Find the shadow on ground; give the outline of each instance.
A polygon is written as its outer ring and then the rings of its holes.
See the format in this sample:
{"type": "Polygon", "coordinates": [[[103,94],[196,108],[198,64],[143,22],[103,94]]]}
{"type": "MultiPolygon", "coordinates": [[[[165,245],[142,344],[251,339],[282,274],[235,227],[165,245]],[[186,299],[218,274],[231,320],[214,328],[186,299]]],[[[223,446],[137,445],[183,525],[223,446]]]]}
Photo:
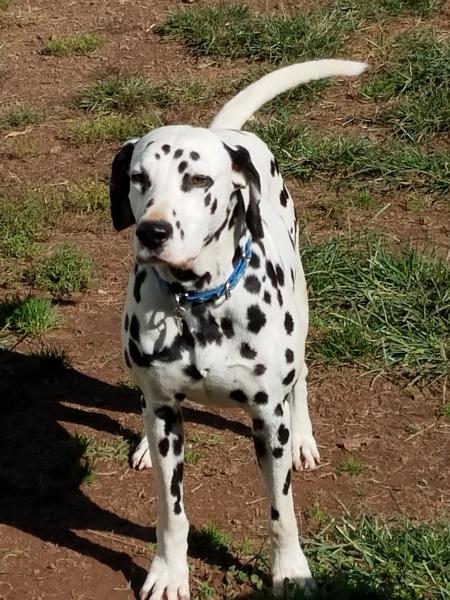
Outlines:
{"type": "MultiPolygon", "coordinates": [[[[100,531],[111,531],[147,542],[155,541],[155,529],[144,527],[122,518],[95,504],[79,487],[87,472],[82,458],[84,447],[59,424],[65,422],[88,426],[94,429],[134,440],[137,433],[122,426],[112,417],[104,413],[85,409],[103,409],[109,412],[140,412],[138,392],[108,384],[69,368],[56,368],[34,358],[15,352],[0,349],[0,521],[48,542],[69,548],[94,559],[123,574],[127,580],[139,586],[147,575],[126,553],[118,552],[77,535],[73,530],[83,531],[91,528],[100,531]]],[[[185,420],[206,424],[219,429],[230,429],[241,435],[249,435],[250,429],[240,423],[193,409],[185,409],[185,420]]],[[[194,555],[209,562],[213,559],[197,545],[193,551],[194,555]]],[[[225,563],[237,562],[229,557],[225,563]]]]}

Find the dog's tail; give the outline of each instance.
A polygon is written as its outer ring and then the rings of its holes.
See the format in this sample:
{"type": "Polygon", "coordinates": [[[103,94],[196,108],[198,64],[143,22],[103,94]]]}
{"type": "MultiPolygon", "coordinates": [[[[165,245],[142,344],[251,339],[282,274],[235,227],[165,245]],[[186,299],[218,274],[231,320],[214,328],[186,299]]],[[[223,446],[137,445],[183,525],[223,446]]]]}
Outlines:
{"type": "Polygon", "coordinates": [[[240,129],[251,116],[263,105],[278,95],[301,84],[332,76],[346,76],[359,75],[368,67],[367,63],[354,61],[331,59],[323,59],[291,65],[277,70],[266,75],[240,92],[226,104],[215,117],[210,127],[218,129],[240,129]]]}

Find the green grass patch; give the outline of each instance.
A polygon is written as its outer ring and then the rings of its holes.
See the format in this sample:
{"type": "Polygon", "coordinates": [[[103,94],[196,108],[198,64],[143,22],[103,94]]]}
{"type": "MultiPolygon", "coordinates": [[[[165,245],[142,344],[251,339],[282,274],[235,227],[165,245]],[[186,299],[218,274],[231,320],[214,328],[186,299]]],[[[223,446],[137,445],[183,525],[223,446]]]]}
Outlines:
{"type": "Polygon", "coordinates": [[[156,31],[165,38],[183,43],[196,54],[210,56],[218,59],[233,58],[246,58],[275,63],[284,62],[299,62],[305,59],[335,56],[342,48],[355,24],[353,18],[341,19],[337,12],[312,12],[308,14],[302,11],[292,16],[264,15],[253,15],[246,6],[238,4],[223,4],[215,6],[197,6],[175,12],[156,31]]]}
{"type": "Polygon", "coordinates": [[[286,119],[282,121],[273,120],[269,123],[256,125],[253,129],[269,146],[277,157],[285,175],[307,180],[315,175],[331,178],[342,184],[348,184],[360,181],[380,184],[389,189],[412,188],[421,189],[444,194],[450,190],[450,152],[424,152],[416,146],[397,143],[381,143],[372,141],[366,138],[348,138],[340,136],[318,136],[286,119]]]}
{"type": "Polygon", "coordinates": [[[50,300],[43,298],[39,298],[30,296],[24,300],[15,299],[13,300],[5,300],[0,303],[0,326],[2,329],[16,332],[34,337],[42,335],[58,326],[60,322],[60,319],[50,300]]]}
{"type": "Polygon", "coordinates": [[[63,202],[64,208],[85,214],[89,214],[99,212],[104,212],[109,209],[110,204],[108,187],[104,182],[93,180],[89,180],[82,184],[70,184],[67,189],[63,194],[63,202]]]}
{"type": "Polygon", "coordinates": [[[69,35],[58,37],[53,37],[47,40],[40,51],[40,54],[60,57],[75,56],[85,56],[100,48],[103,44],[104,40],[100,35],[93,33],[80,33],[78,34],[69,35]]]}
{"type": "Polygon", "coordinates": [[[53,296],[58,298],[75,293],[84,291],[88,288],[92,278],[93,264],[91,257],[81,250],[73,243],[68,242],[58,247],[50,256],[44,258],[37,262],[31,267],[26,276],[28,282],[34,286],[50,292],[53,296]]]}
{"type": "Polygon", "coordinates": [[[228,553],[232,543],[232,538],[229,533],[221,529],[217,523],[211,521],[207,523],[200,529],[191,528],[189,535],[190,544],[194,549],[201,550],[202,555],[213,557],[220,554],[228,553]]]}
{"type": "Polygon", "coordinates": [[[0,0],[0,11],[5,11],[9,8],[11,4],[11,0],[0,0]]]}
{"type": "Polygon", "coordinates": [[[140,137],[150,130],[162,125],[161,121],[157,115],[136,116],[117,114],[108,114],[106,115],[101,115],[93,119],[88,119],[73,122],[69,127],[72,139],[81,143],[94,143],[114,141],[119,142],[134,137],[140,137]]]}
{"type": "Polygon", "coordinates": [[[442,407],[442,415],[447,418],[450,419],[450,403],[445,403],[442,407]]]}
{"type": "Polygon", "coordinates": [[[376,122],[390,126],[396,135],[418,141],[422,138],[437,133],[447,133],[450,129],[450,38],[436,31],[427,30],[423,31],[407,31],[396,38],[389,40],[387,56],[383,66],[362,90],[362,95],[368,98],[389,102],[376,118],[376,122]]]}
{"type": "Polygon", "coordinates": [[[331,364],[359,363],[376,368],[394,369],[409,380],[445,377],[450,373],[450,331],[448,327],[450,320],[450,267],[447,262],[423,255],[409,247],[396,251],[389,249],[383,238],[370,237],[335,237],[320,245],[305,244],[302,249],[306,277],[310,287],[311,320],[315,337],[311,350],[312,356],[331,364]]]}
{"type": "Polygon", "coordinates": [[[3,111],[0,115],[0,131],[25,127],[29,125],[41,123],[45,117],[42,111],[40,111],[31,107],[26,104],[19,104],[13,108],[3,111]]]}
{"type": "Polygon", "coordinates": [[[99,460],[113,460],[117,462],[121,465],[127,465],[130,453],[130,441],[122,438],[114,441],[100,440],[100,441],[87,436],[80,436],[84,441],[84,449],[83,456],[92,464],[99,460]]]}
{"type": "Polygon", "coordinates": [[[351,13],[360,17],[374,19],[379,19],[385,17],[392,17],[404,15],[411,15],[428,16],[439,10],[444,4],[444,0],[335,0],[334,6],[345,13],[351,13]]]}
{"type": "Polygon", "coordinates": [[[346,473],[352,476],[357,476],[364,472],[365,468],[366,468],[363,462],[359,458],[351,456],[343,462],[335,469],[338,474],[346,473]]]}

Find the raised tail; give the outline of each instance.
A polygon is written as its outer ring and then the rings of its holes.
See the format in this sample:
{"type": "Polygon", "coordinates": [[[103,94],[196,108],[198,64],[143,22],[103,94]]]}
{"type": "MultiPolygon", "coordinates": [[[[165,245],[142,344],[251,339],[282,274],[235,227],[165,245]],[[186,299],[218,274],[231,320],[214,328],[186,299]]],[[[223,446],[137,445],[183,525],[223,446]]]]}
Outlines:
{"type": "Polygon", "coordinates": [[[367,67],[367,63],[363,62],[333,59],[324,59],[295,64],[274,71],[266,75],[240,92],[226,104],[215,117],[210,127],[218,129],[240,129],[251,116],[262,106],[280,94],[299,85],[311,81],[333,76],[352,76],[361,74],[367,67]]]}

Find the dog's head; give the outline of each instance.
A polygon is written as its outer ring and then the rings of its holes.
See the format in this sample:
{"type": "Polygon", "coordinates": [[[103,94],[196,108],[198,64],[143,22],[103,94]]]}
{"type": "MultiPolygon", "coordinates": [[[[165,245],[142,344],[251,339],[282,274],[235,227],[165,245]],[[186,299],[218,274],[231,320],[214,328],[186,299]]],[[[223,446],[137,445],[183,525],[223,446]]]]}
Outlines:
{"type": "Polygon", "coordinates": [[[260,185],[259,176],[251,161],[247,150],[239,146],[233,148],[223,143],[218,134],[212,130],[183,126],[170,126],[157,129],[140,139],[127,141],[114,158],[110,186],[111,211],[113,223],[118,231],[135,224],[136,244],[136,260],[141,263],[164,263],[176,268],[189,269],[203,249],[220,230],[229,215],[231,203],[244,202],[245,222],[255,240],[262,236],[262,228],[258,208],[260,185]]]}

